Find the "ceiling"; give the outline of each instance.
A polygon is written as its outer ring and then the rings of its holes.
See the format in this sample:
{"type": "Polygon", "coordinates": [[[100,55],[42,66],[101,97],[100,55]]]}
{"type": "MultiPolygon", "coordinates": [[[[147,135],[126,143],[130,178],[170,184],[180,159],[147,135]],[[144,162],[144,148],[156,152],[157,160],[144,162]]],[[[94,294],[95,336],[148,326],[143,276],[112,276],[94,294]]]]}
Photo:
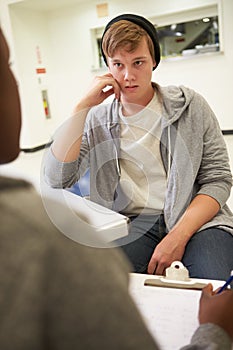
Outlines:
{"type": "Polygon", "coordinates": [[[91,0],[24,0],[11,4],[11,6],[13,6],[22,7],[39,11],[50,11],[71,5],[85,3],[93,1],[91,0]]]}

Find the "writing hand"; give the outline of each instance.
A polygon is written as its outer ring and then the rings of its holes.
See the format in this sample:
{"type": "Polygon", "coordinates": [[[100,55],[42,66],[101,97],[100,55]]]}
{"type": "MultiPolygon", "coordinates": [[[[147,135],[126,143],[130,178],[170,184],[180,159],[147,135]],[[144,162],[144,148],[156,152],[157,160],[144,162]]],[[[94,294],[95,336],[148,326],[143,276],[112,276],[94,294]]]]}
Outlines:
{"type": "Polygon", "coordinates": [[[226,290],[219,294],[217,294],[217,291],[213,292],[213,285],[209,284],[203,288],[200,300],[199,313],[199,320],[200,324],[208,323],[212,323],[217,325],[224,329],[229,335],[233,339],[233,290],[226,290]]]}

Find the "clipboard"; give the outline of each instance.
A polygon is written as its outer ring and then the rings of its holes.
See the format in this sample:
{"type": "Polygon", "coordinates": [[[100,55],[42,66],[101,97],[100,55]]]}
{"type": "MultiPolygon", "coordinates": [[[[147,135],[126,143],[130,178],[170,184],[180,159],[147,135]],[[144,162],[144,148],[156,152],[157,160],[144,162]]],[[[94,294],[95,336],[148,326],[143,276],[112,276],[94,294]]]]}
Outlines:
{"type": "MultiPolygon", "coordinates": [[[[130,273],[129,291],[151,335],[163,350],[169,350],[180,349],[189,343],[193,334],[199,325],[198,319],[199,305],[201,290],[194,290],[193,286],[188,289],[183,287],[189,282],[199,282],[205,285],[211,283],[214,289],[221,287],[225,282],[221,280],[199,279],[190,278],[186,270],[186,281],[180,281],[181,277],[175,277],[175,281],[171,279],[169,272],[177,274],[181,273],[177,267],[175,272],[169,270],[168,274],[169,280],[165,279],[166,283],[162,282],[162,287],[156,285],[156,281],[166,278],[163,276],[153,275],[148,279],[154,279],[153,284],[144,285],[149,276],[148,274],[130,273]],[[181,283],[182,288],[176,288],[175,283],[181,283]],[[168,286],[172,282],[172,289],[168,286]]],[[[182,267],[181,263],[174,262],[182,267]]]]}
{"type": "Polygon", "coordinates": [[[144,285],[147,286],[152,286],[170,288],[187,289],[198,290],[202,290],[207,284],[208,283],[203,283],[190,278],[189,273],[187,269],[180,261],[175,261],[164,271],[166,272],[165,276],[159,276],[155,280],[155,278],[151,279],[149,278],[144,281],[144,285]]]}

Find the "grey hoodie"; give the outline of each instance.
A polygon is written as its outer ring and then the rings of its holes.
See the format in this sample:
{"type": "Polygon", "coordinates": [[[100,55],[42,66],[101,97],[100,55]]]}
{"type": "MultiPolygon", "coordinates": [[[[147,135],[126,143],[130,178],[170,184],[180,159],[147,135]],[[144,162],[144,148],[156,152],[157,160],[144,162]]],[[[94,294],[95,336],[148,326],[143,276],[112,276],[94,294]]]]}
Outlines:
{"type": "MultiPolygon", "coordinates": [[[[167,228],[169,231],[182,215],[196,194],[205,194],[214,198],[220,205],[221,209],[215,217],[199,229],[215,226],[222,226],[227,231],[233,233],[233,215],[226,204],[232,185],[232,178],[226,146],[217,120],[212,110],[203,97],[191,89],[183,86],[178,87],[174,86],[162,87],[153,83],[154,89],[161,99],[163,107],[162,112],[162,134],[160,142],[160,151],[167,177],[167,188],[164,206],[164,215],[167,228]]],[[[119,210],[119,190],[120,168],[118,159],[120,154],[119,102],[115,100],[109,104],[102,104],[91,109],[87,116],[80,155],[76,161],[67,163],[59,162],[54,156],[51,147],[45,161],[45,179],[53,187],[71,187],[85,172],[90,165],[90,199],[104,206],[117,211],[119,210]]]]}

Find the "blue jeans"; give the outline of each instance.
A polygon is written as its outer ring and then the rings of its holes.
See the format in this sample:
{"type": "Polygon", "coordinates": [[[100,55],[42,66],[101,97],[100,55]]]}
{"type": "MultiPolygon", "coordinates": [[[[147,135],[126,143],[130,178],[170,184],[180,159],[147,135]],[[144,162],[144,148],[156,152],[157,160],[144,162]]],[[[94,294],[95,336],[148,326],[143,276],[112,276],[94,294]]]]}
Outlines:
{"type": "MultiPolygon", "coordinates": [[[[185,252],[183,256],[182,263],[188,268],[190,277],[197,278],[215,279],[226,280],[230,275],[232,269],[233,271],[233,236],[222,229],[216,227],[212,227],[201,231],[194,234],[186,246],[185,252]]],[[[164,222],[163,215],[157,216],[143,216],[134,217],[131,223],[131,228],[128,237],[118,240],[118,244],[132,263],[134,272],[146,273],[148,264],[156,246],[167,234],[167,230],[164,222]]]]}

